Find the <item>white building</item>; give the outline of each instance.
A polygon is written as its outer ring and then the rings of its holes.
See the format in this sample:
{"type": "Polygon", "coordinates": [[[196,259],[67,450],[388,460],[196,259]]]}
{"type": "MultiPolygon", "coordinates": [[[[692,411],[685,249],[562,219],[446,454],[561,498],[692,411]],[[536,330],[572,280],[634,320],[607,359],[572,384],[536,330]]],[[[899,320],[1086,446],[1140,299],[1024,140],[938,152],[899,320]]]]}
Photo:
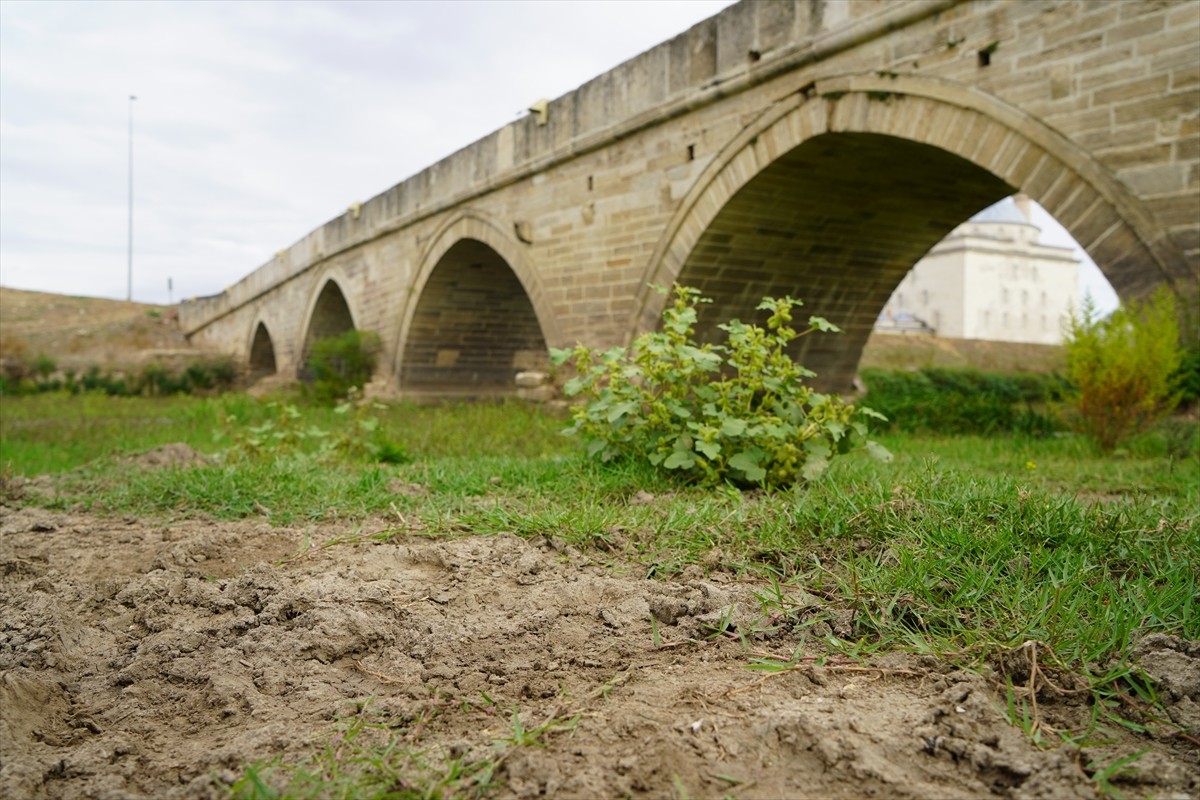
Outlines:
{"type": "Polygon", "coordinates": [[[1080,265],[1071,248],[1039,243],[1040,229],[1029,221],[1029,198],[1019,194],[989,207],[955,229],[916,264],[897,287],[880,316],[875,330],[901,332],[930,329],[944,337],[1050,344],[1062,343],[1062,319],[1078,306],[1080,265]]]}

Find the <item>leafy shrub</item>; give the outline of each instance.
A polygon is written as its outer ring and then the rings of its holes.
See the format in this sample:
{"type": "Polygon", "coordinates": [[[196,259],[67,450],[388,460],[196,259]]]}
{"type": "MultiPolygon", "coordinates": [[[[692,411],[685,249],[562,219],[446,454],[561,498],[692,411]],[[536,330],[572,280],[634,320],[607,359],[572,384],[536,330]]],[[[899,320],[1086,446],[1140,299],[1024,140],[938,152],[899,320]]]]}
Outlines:
{"type": "Polygon", "coordinates": [[[1173,410],[1182,396],[1173,379],[1181,365],[1183,352],[1179,342],[1179,317],[1175,297],[1161,287],[1147,301],[1123,305],[1105,319],[1093,319],[1094,307],[1090,298],[1086,299],[1082,311],[1068,320],[1066,347],[1068,375],[1077,388],[1069,398],[1074,411],[1073,425],[1090,438],[1102,452],[1109,452],[1130,436],[1143,430],[1173,410]]]}
{"type": "Polygon", "coordinates": [[[864,369],[861,374],[871,407],[888,417],[896,428],[912,431],[934,431],[953,434],[986,434],[1004,431],[1013,431],[1043,436],[1058,428],[1055,420],[1040,410],[1048,403],[1061,399],[1068,387],[1060,376],[1023,373],[1011,374],[993,373],[967,368],[928,367],[919,371],[891,371],[879,369],[864,369]]]}
{"type": "Polygon", "coordinates": [[[802,383],[814,373],[795,363],[785,350],[796,338],[817,331],[837,331],[836,327],[819,317],[810,317],[808,328],[800,333],[791,327],[793,309],[801,305],[800,300],[764,298],[758,309],[770,312],[766,329],[735,320],[719,326],[726,334],[727,344],[699,344],[693,340],[697,303],[708,302],[696,289],[676,286],[673,302],[664,310],[661,330],[640,335],[630,348],[617,347],[601,352],[580,345],[573,350],[552,350],[553,362],[561,365],[573,359],[577,373],[564,387],[566,395],[587,400],[573,411],[574,426],[566,432],[580,435],[587,443],[587,454],[605,461],[623,457],[643,458],[681,478],[711,483],[726,481],[742,485],[782,486],[819,476],[833,457],[863,444],[880,458],[891,458],[887,451],[867,439],[866,417],[880,417],[873,411],[847,404],[837,397],[814,392],[802,383]]]}
{"type": "Polygon", "coordinates": [[[361,387],[371,380],[381,347],[380,339],[375,332],[352,329],[339,336],[319,339],[313,343],[307,365],[312,378],[311,393],[318,402],[332,404],[348,396],[352,389],[361,387]]]}

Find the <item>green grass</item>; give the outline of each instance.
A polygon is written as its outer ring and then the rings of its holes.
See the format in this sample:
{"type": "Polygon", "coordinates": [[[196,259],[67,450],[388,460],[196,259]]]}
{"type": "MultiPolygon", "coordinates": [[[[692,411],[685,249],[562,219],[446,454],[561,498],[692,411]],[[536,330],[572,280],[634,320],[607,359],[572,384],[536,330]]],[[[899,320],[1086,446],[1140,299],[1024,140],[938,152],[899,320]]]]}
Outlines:
{"type": "MultiPolygon", "coordinates": [[[[520,748],[546,747],[553,737],[573,731],[581,716],[554,716],[530,727],[517,708],[511,710],[508,734],[486,738],[456,755],[424,742],[421,731],[432,718],[448,710],[444,703],[437,703],[432,711],[405,723],[376,714],[367,705],[339,723],[337,732],[309,755],[292,761],[276,758],[244,766],[241,776],[227,787],[232,800],[277,800],[307,798],[344,798],[356,800],[432,800],[482,797],[497,785],[497,773],[503,763],[520,748]]],[[[469,704],[466,710],[491,715],[497,710],[485,693],[482,704],[469,704]]]]}
{"type": "MultiPolygon", "coordinates": [[[[994,675],[1012,721],[1044,743],[1066,738],[1083,742],[1116,725],[1138,728],[1159,724],[1150,716],[1129,713],[1129,699],[1153,709],[1154,691],[1128,660],[1132,642],[1153,631],[1200,639],[1200,461],[1184,446],[1197,430],[1152,432],[1104,459],[1077,437],[885,435],[881,442],[897,456],[889,465],[858,455],[837,460],[819,482],[791,491],[749,493],[672,485],[641,463],[598,465],[584,459],[573,440],[558,435],[566,420],[525,405],[398,406],[377,412],[378,428],[355,427],[364,417],[299,406],[292,420],[281,423],[281,407],[240,397],[164,400],[41,397],[5,400],[0,421],[0,456],[9,474],[59,473],[59,495],[49,503],[152,518],[204,514],[231,519],[264,514],[274,523],[390,516],[430,537],[498,533],[553,537],[603,558],[633,560],[647,575],[670,576],[690,564],[742,574],[772,587],[763,593],[763,615],[838,654],[864,658],[887,648],[926,653],[994,675]],[[1040,721],[1027,689],[1031,682],[1047,691],[1081,691],[1091,697],[1094,724],[1087,730],[1053,731],[1040,721]],[[150,470],[112,458],[171,441],[183,441],[218,458],[208,465],[150,470]],[[318,431],[314,435],[270,442],[256,452],[239,449],[254,426],[277,432],[318,431]],[[406,463],[381,463],[354,443],[387,441],[406,463]],[[820,625],[837,608],[853,610],[852,631],[839,637],[820,625]],[[827,609],[813,611],[813,596],[827,609]]],[[[455,764],[408,745],[374,753],[424,777],[405,798],[476,793],[488,764],[455,764]]],[[[285,768],[276,762],[248,768],[237,797],[309,796],[306,792],[254,794],[263,775],[285,768]]]]}

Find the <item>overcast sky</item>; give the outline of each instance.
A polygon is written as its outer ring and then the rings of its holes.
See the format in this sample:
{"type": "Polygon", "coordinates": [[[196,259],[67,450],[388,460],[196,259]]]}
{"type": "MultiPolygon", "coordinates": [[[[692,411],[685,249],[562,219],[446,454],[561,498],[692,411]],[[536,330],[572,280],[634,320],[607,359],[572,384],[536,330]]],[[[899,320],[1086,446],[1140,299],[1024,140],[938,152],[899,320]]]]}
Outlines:
{"type": "Polygon", "coordinates": [[[130,111],[132,106],[134,206],[133,299],[159,303],[182,298],[219,292],[325,222],[522,115],[532,101],[559,96],[723,9],[731,0],[508,0],[237,2],[88,2],[0,1],[0,283],[8,287],[124,299],[127,289],[130,111]]]}

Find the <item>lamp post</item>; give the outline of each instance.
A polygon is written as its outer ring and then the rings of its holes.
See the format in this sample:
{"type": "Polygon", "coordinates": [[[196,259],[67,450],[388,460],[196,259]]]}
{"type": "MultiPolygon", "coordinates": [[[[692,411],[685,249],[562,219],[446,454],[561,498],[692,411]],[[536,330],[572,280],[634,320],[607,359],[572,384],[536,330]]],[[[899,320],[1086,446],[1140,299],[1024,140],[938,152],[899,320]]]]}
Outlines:
{"type": "Polygon", "coordinates": [[[128,260],[127,283],[127,300],[132,302],[132,274],[133,252],[133,103],[137,98],[133,95],[129,95],[129,130],[128,189],[128,260]]]}

